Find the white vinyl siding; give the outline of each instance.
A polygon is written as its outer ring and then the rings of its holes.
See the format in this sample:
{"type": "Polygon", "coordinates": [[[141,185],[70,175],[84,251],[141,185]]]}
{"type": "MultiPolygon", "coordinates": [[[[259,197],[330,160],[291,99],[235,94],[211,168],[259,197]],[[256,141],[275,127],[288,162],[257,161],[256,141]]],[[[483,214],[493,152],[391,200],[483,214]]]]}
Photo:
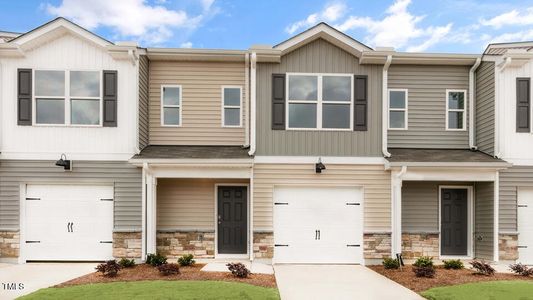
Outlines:
{"type": "Polygon", "coordinates": [[[446,130],[465,131],[466,129],[466,107],[467,101],[466,90],[446,90],[446,130]]]}
{"type": "Polygon", "coordinates": [[[389,111],[388,115],[389,119],[389,130],[408,130],[408,89],[389,89],[389,98],[388,105],[389,111]]]}
{"type": "Polygon", "coordinates": [[[222,86],[222,110],[221,114],[222,124],[223,127],[242,127],[242,88],[237,86],[222,86]]]}
{"type": "Polygon", "coordinates": [[[181,126],[182,120],[182,110],[181,106],[182,100],[182,89],[181,85],[161,85],[161,125],[164,126],[177,127],[181,126]]]}

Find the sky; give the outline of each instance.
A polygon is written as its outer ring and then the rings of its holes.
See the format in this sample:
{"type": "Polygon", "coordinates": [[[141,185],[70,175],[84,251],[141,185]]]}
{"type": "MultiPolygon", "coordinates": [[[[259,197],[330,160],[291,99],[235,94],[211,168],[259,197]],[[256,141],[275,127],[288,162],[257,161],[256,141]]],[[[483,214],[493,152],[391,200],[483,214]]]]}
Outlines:
{"type": "Polygon", "coordinates": [[[508,0],[504,1],[484,0],[376,0],[372,1],[352,0],[311,0],[301,1],[279,0],[61,0],[0,0],[0,31],[26,32],[58,16],[62,16],[111,41],[137,41],[142,47],[168,47],[226,49],[246,49],[255,44],[275,45],[320,22],[325,22],[371,47],[394,47],[397,51],[430,52],[479,53],[491,42],[533,41],[533,0],[508,0]]]}

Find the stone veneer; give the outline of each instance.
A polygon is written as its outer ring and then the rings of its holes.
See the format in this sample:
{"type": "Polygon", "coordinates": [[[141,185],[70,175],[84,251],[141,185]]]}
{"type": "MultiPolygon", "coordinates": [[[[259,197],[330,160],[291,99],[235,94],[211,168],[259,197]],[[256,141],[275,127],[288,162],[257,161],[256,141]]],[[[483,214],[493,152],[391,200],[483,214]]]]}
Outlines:
{"type": "Polygon", "coordinates": [[[19,232],[15,231],[0,231],[0,258],[15,258],[19,256],[20,240],[20,236],[19,232]]]}
{"type": "Polygon", "coordinates": [[[438,233],[402,233],[402,254],[403,258],[408,259],[417,258],[421,256],[428,256],[436,258],[440,257],[439,256],[439,247],[440,241],[438,233]]]}
{"type": "Polygon", "coordinates": [[[142,252],[142,236],[141,232],[113,232],[113,256],[116,258],[141,258],[142,252]]]}
{"type": "Polygon", "coordinates": [[[197,258],[214,258],[215,252],[215,233],[212,232],[189,231],[191,232],[157,232],[157,252],[172,258],[176,258],[186,254],[192,254],[197,258]]]}
{"type": "Polygon", "coordinates": [[[364,259],[382,259],[386,257],[391,257],[391,233],[364,233],[364,259]]]}
{"type": "Polygon", "coordinates": [[[266,258],[270,259],[273,258],[274,250],[274,237],[272,232],[253,232],[253,246],[254,258],[266,258]]]}
{"type": "Polygon", "coordinates": [[[499,237],[499,259],[502,260],[517,260],[518,258],[518,234],[501,234],[500,232],[499,237]]]}

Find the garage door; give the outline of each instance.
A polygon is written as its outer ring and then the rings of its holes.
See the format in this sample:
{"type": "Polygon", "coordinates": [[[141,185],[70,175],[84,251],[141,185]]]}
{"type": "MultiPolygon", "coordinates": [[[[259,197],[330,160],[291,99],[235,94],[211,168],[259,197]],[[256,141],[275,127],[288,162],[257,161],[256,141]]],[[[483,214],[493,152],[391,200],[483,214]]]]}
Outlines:
{"type": "Polygon", "coordinates": [[[362,190],[358,188],[325,188],[303,187],[282,187],[274,189],[274,240],[275,244],[274,257],[274,263],[315,263],[354,264],[362,262],[363,244],[363,214],[362,205],[363,197],[362,190]]]}
{"type": "Polygon", "coordinates": [[[518,189],[518,206],[517,210],[518,232],[519,232],[518,239],[518,244],[519,262],[526,264],[533,264],[533,193],[533,189],[518,189]]]}
{"type": "Polygon", "coordinates": [[[25,210],[26,223],[24,253],[26,260],[103,260],[112,258],[113,203],[113,186],[65,185],[28,185],[26,193],[25,210]]]}

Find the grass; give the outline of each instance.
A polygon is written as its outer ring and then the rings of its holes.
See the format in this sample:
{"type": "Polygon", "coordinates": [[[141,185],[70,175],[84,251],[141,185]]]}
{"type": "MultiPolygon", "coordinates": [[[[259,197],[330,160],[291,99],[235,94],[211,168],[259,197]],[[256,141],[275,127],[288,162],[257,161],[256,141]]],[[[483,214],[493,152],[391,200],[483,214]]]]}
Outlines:
{"type": "Polygon", "coordinates": [[[433,288],[421,293],[425,298],[432,300],[483,300],[497,300],[501,299],[510,300],[522,300],[533,299],[533,282],[523,281],[493,281],[489,282],[473,283],[451,286],[433,288]]]}
{"type": "Polygon", "coordinates": [[[216,281],[137,281],[135,282],[126,282],[104,283],[81,285],[62,288],[52,288],[42,289],[31,294],[17,299],[52,299],[56,300],[67,299],[97,299],[101,300],[110,299],[181,299],[185,300],[190,299],[271,299],[279,299],[278,289],[261,287],[241,283],[216,281]]]}

